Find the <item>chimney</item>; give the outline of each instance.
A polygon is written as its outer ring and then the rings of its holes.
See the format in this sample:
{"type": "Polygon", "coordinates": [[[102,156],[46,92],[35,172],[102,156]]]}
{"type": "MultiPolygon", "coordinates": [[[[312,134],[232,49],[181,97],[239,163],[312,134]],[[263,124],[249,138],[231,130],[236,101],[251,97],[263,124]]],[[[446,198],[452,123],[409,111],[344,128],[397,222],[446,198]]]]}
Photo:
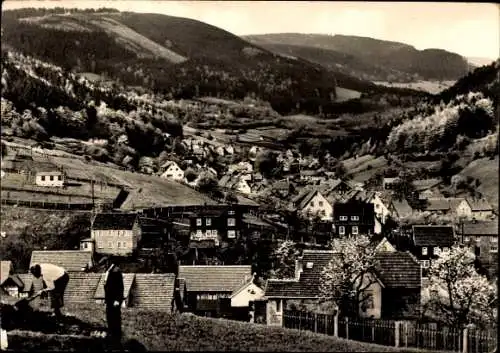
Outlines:
{"type": "Polygon", "coordinates": [[[300,275],[303,271],[303,266],[302,259],[298,259],[296,260],[295,261],[295,279],[298,280],[300,279],[300,275]]]}

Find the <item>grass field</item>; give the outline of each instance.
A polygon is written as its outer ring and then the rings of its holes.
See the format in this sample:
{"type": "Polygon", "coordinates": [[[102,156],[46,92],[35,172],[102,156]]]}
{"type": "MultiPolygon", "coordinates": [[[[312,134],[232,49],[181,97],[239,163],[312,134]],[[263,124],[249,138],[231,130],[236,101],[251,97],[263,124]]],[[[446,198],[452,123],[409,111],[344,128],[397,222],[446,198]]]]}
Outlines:
{"type": "MultiPolygon", "coordinates": [[[[416,350],[407,350],[346,340],[309,332],[231,321],[198,317],[191,315],[172,315],[159,312],[143,311],[130,308],[122,310],[124,342],[134,340],[146,350],[163,351],[263,351],[328,352],[423,352],[416,350]]],[[[77,323],[80,319],[80,325],[85,326],[85,330],[105,328],[105,320],[104,307],[93,304],[68,306],[65,310],[75,316],[67,319],[77,323]]],[[[57,336],[40,335],[23,333],[27,337],[24,341],[18,338],[23,332],[16,331],[11,334],[12,338],[17,337],[15,341],[19,348],[33,347],[32,341],[37,339],[41,343],[51,340],[55,350],[62,346],[66,348],[71,346],[67,341],[71,337],[60,335],[58,341],[57,336]],[[58,342],[66,340],[66,344],[58,342]]],[[[82,336],[74,337],[75,341],[83,341],[82,336]]],[[[99,344],[95,340],[92,344],[99,344]]],[[[46,343],[44,348],[48,348],[46,343]]]]}
{"type": "Polygon", "coordinates": [[[338,87],[336,89],[337,97],[336,101],[339,102],[347,101],[347,100],[360,98],[362,93],[354,90],[338,87]]]}
{"type": "Polygon", "coordinates": [[[473,161],[458,174],[460,174],[466,177],[470,176],[481,181],[478,191],[482,193],[490,203],[492,207],[498,210],[498,200],[499,178],[499,157],[497,156],[492,160],[485,158],[478,159],[473,161]]]}
{"type": "Polygon", "coordinates": [[[360,182],[365,182],[377,173],[383,172],[383,171],[387,166],[388,162],[383,156],[376,158],[372,155],[366,155],[356,158],[351,158],[347,159],[342,162],[346,169],[348,175],[350,175],[355,181],[360,182]]]}
{"type": "Polygon", "coordinates": [[[385,86],[391,87],[406,88],[427,92],[432,94],[436,94],[453,85],[456,81],[444,81],[440,82],[434,81],[423,81],[404,83],[393,83],[382,81],[376,81],[375,84],[385,86]]]}

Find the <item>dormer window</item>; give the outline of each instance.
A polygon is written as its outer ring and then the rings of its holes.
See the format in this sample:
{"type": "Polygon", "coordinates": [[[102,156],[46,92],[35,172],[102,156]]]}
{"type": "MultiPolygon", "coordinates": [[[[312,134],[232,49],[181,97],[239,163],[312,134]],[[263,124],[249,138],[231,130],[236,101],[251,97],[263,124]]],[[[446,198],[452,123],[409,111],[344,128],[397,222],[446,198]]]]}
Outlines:
{"type": "Polygon", "coordinates": [[[422,255],[426,256],[428,254],[428,250],[427,247],[422,247],[422,255]]]}
{"type": "Polygon", "coordinates": [[[313,267],[313,262],[307,262],[306,265],[307,270],[308,269],[312,269],[313,267]]]}
{"type": "Polygon", "coordinates": [[[359,216],[351,216],[351,220],[354,221],[359,221],[359,216]]]}
{"type": "Polygon", "coordinates": [[[347,221],[348,219],[348,217],[346,216],[341,216],[340,215],[339,220],[343,221],[347,221]]]}
{"type": "Polygon", "coordinates": [[[212,225],[211,218],[206,218],[206,224],[207,226],[211,226],[212,225]]]}

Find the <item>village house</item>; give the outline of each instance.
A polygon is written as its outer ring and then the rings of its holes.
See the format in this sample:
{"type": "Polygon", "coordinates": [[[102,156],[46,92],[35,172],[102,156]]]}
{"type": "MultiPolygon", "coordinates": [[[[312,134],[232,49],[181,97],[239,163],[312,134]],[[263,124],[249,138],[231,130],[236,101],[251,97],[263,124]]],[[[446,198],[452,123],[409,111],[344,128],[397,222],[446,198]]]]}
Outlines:
{"type": "Polygon", "coordinates": [[[232,304],[237,308],[237,312],[241,313],[242,308],[248,310],[248,303],[253,300],[260,299],[263,293],[259,291],[257,286],[253,286],[253,278],[250,265],[230,266],[186,266],[180,265],[178,272],[178,280],[184,282],[185,288],[184,303],[188,310],[198,315],[207,316],[223,316],[230,315],[233,309],[232,304]]]}
{"type": "Polygon", "coordinates": [[[390,203],[386,200],[388,199],[382,200],[382,193],[378,192],[374,192],[356,191],[356,193],[353,197],[354,199],[372,204],[374,205],[375,214],[382,224],[386,224],[385,223],[390,214],[389,207],[390,203]]]}
{"type": "MultiPolygon", "coordinates": [[[[375,258],[379,264],[375,272],[366,276],[362,281],[372,280],[366,292],[369,297],[359,308],[360,317],[376,318],[398,318],[407,317],[413,314],[412,310],[420,303],[421,281],[419,264],[413,256],[406,252],[398,252],[391,246],[384,245],[379,247],[375,258]]],[[[283,326],[283,313],[292,302],[314,303],[321,299],[320,285],[321,273],[325,267],[334,256],[339,256],[334,251],[326,250],[304,250],[302,256],[296,261],[295,272],[295,278],[287,279],[270,279],[266,282],[265,291],[265,299],[267,299],[267,324],[283,326]]]]}
{"type": "Polygon", "coordinates": [[[333,211],[332,205],[328,201],[318,190],[314,189],[315,190],[304,190],[303,192],[293,199],[293,204],[296,209],[303,215],[309,218],[318,217],[322,220],[327,221],[332,221],[333,211]]]}
{"type": "Polygon", "coordinates": [[[469,204],[465,198],[429,198],[425,200],[424,207],[425,211],[431,212],[438,215],[446,215],[455,216],[459,218],[471,218],[472,214],[471,208],[469,204]]]}
{"type": "Polygon", "coordinates": [[[438,178],[434,178],[430,179],[426,179],[416,180],[412,182],[414,189],[417,194],[419,199],[438,198],[442,196],[438,188],[438,187],[442,182],[442,180],[438,178]]]}
{"type": "Polygon", "coordinates": [[[224,175],[219,181],[218,185],[222,188],[229,190],[234,190],[243,194],[247,195],[252,194],[252,189],[247,180],[242,177],[238,175],[224,175]]]}
{"type": "Polygon", "coordinates": [[[375,228],[375,213],[373,204],[355,200],[351,200],[344,203],[335,203],[333,207],[334,225],[334,234],[342,237],[345,236],[355,236],[359,234],[371,235],[374,234],[375,228]]]}
{"type": "Polygon", "coordinates": [[[68,273],[79,272],[84,272],[93,267],[94,265],[93,255],[90,251],[72,250],[33,250],[32,253],[30,263],[30,267],[36,264],[49,263],[64,268],[68,273]]]}
{"type": "Polygon", "coordinates": [[[324,172],[323,172],[319,170],[303,169],[299,171],[300,179],[300,180],[310,182],[318,182],[326,180],[326,176],[325,176],[324,172]]]}
{"type": "Polygon", "coordinates": [[[394,186],[395,185],[400,182],[401,179],[398,177],[393,177],[389,178],[385,177],[384,179],[383,177],[382,185],[384,190],[392,190],[394,186]]]}
{"type": "Polygon", "coordinates": [[[191,242],[212,242],[215,246],[219,246],[221,241],[233,240],[239,237],[242,226],[242,213],[236,210],[227,208],[229,209],[217,210],[204,210],[197,212],[190,213],[190,238],[191,242]]]}
{"type": "Polygon", "coordinates": [[[117,255],[122,256],[129,256],[135,251],[142,236],[142,231],[138,215],[134,213],[98,213],[95,217],[92,223],[91,230],[91,238],[95,244],[94,248],[96,253],[101,254],[117,255]]]}
{"type": "Polygon", "coordinates": [[[13,266],[11,261],[4,261],[2,260],[0,264],[0,288],[3,292],[6,295],[18,297],[24,286],[22,281],[17,274],[14,274],[13,266]]]}
{"type": "Polygon", "coordinates": [[[412,228],[412,236],[410,250],[413,255],[419,260],[422,268],[422,276],[427,278],[427,271],[431,264],[433,259],[435,259],[439,257],[442,251],[448,251],[455,243],[455,234],[452,226],[419,225],[414,225],[412,228]]]}
{"type": "Polygon", "coordinates": [[[498,236],[499,232],[498,227],[498,219],[490,221],[476,221],[463,223],[461,227],[461,242],[472,249],[477,257],[483,265],[491,270],[490,267],[496,267],[498,263],[498,236]]]}
{"type": "MultiPolygon", "coordinates": [[[[124,296],[123,307],[133,307],[138,309],[168,312],[174,311],[178,309],[175,299],[175,274],[171,273],[154,274],[138,273],[123,273],[124,283],[124,296]]],[[[72,273],[66,289],[64,298],[66,303],[82,304],[86,304],[94,302],[99,303],[103,303],[104,295],[104,273],[72,273]]]]}
{"type": "Polygon", "coordinates": [[[392,199],[389,208],[390,213],[391,217],[397,221],[400,221],[414,214],[414,211],[412,207],[411,207],[406,199],[399,200],[395,199],[392,199]]]}
{"type": "Polygon", "coordinates": [[[169,179],[177,181],[181,181],[184,180],[184,172],[175,161],[168,161],[161,166],[161,170],[165,171],[161,174],[161,178],[169,179]]]}
{"type": "Polygon", "coordinates": [[[482,198],[480,199],[467,199],[468,203],[470,206],[470,218],[480,221],[485,221],[491,219],[494,215],[492,206],[484,199],[482,198]]]}
{"type": "Polygon", "coordinates": [[[39,186],[52,187],[64,187],[65,176],[63,171],[59,170],[51,170],[40,170],[36,171],[35,176],[35,184],[39,186]]]}

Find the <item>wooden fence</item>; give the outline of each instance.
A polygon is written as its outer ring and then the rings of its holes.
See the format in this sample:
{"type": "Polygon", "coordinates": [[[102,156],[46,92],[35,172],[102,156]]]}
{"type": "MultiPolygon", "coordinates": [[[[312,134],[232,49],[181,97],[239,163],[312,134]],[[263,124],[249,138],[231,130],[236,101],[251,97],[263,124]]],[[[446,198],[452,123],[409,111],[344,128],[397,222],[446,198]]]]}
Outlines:
{"type": "Polygon", "coordinates": [[[97,203],[94,205],[91,203],[60,203],[40,201],[22,200],[11,199],[7,199],[1,198],[1,204],[8,205],[16,205],[22,207],[35,208],[42,209],[65,210],[91,210],[95,207],[104,210],[109,210],[113,208],[113,203],[97,203]]]}
{"type": "Polygon", "coordinates": [[[389,346],[466,353],[486,353],[496,351],[497,339],[496,331],[484,331],[468,328],[461,330],[455,330],[445,327],[438,328],[430,324],[413,321],[404,321],[369,319],[354,319],[338,317],[334,315],[321,314],[299,311],[283,311],[283,327],[309,331],[349,339],[389,346]]]}

